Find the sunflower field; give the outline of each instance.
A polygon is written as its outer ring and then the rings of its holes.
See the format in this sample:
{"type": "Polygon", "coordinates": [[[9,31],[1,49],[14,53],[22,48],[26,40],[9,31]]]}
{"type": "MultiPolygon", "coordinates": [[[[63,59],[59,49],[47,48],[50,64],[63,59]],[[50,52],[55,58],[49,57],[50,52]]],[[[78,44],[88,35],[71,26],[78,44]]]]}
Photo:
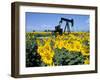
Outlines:
{"type": "Polygon", "coordinates": [[[67,32],[62,34],[62,35],[57,34],[56,38],[51,32],[36,32],[28,33],[27,31],[26,36],[26,67],[36,67],[41,66],[39,67],[44,66],[54,66],[71,65],[84,65],[89,64],[90,60],[89,61],[90,53],[90,43],[89,32],[72,32],[69,34],[67,34],[67,32]]]}

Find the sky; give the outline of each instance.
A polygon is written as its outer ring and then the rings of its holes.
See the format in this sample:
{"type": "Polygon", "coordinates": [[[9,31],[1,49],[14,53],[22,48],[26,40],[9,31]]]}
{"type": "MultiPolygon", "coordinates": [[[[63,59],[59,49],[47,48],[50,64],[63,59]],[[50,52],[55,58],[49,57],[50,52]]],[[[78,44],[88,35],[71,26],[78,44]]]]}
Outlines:
{"type": "MultiPolygon", "coordinates": [[[[61,20],[61,17],[69,19],[73,19],[74,21],[74,25],[72,28],[70,24],[70,27],[71,31],[77,32],[86,31],[84,32],[89,31],[90,24],[89,23],[89,18],[90,20],[89,15],[85,15],[71,14],[60,14],[56,13],[58,14],[52,13],[38,13],[30,12],[26,12],[25,14],[26,20],[25,18],[26,24],[26,32],[32,32],[34,30],[38,32],[38,31],[51,30],[55,30],[55,26],[57,26],[58,25],[60,20],[61,20]]],[[[61,28],[63,28],[64,29],[66,22],[64,22],[61,24],[61,28]]],[[[67,29],[66,30],[67,32],[67,29]]]]}

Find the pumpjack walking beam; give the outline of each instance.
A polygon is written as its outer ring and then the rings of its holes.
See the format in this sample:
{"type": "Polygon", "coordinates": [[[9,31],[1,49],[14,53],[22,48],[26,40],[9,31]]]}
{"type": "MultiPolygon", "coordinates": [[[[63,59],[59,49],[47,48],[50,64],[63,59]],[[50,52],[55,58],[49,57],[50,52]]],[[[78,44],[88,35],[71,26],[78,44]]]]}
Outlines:
{"type": "Polygon", "coordinates": [[[66,26],[67,28],[68,33],[70,33],[70,27],[69,23],[71,23],[71,28],[74,24],[74,20],[72,19],[61,18],[60,22],[59,20],[59,25],[61,25],[64,20],[66,23],[64,30],[64,34],[66,30],[66,26]]]}

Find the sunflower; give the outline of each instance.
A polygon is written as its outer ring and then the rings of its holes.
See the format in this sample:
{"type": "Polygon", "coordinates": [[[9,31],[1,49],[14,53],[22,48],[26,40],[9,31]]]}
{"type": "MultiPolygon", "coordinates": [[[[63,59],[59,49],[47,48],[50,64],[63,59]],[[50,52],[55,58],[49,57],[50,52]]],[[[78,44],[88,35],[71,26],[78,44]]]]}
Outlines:
{"type": "Polygon", "coordinates": [[[85,59],[87,60],[84,60],[84,64],[89,64],[89,62],[90,64],[89,59],[85,59]]]}
{"type": "Polygon", "coordinates": [[[43,53],[46,54],[41,57],[43,58],[41,58],[44,63],[48,65],[52,65],[53,61],[52,59],[53,57],[50,52],[46,51],[43,53]]]}
{"type": "Polygon", "coordinates": [[[48,65],[52,65],[53,61],[52,59],[53,59],[54,54],[53,50],[52,50],[50,45],[48,43],[43,46],[41,46],[38,48],[38,52],[41,57],[41,59],[44,63],[48,65]]]}

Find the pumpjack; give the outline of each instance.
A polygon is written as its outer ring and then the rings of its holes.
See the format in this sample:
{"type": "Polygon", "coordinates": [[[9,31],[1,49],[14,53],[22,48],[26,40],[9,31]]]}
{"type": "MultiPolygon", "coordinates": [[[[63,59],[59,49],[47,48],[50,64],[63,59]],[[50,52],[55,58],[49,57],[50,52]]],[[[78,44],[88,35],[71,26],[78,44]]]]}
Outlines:
{"type": "Polygon", "coordinates": [[[71,27],[73,27],[74,23],[74,20],[72,19],[61,18],[61,20],[60,20],[58,25],[56,27],[55,25],[55,30],[53,32],[54,34],[59,33],[61,36],[64,32],[65,33],[67,27],[67,29],[68,35],[71,31],[70,30],[70,24],[68,23],[71,23],[71,27]],[[64,30],[61,28],[61,25],[64,20],[66,23],[64,30]]]}

